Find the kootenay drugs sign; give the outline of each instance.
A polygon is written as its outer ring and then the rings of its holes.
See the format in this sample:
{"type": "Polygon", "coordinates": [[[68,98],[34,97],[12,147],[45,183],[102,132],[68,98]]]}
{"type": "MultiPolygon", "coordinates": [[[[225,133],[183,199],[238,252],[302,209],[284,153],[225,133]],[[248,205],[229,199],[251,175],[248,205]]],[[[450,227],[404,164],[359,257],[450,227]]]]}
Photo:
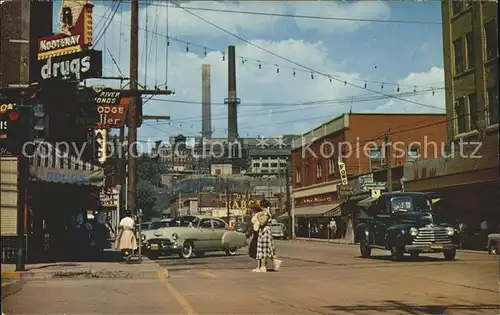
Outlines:
{"type": "Polygon", "coordinates": [[[51,80],[81,80],[91,78],[98,78],[102,76],[102,51],[89,50],[87,51],[83,51],[75,54],[63,55],[56,57],[51,57],[45,60],[40,60],[38,64],[39,76],[38,81],[39,83],[51,80]]]}

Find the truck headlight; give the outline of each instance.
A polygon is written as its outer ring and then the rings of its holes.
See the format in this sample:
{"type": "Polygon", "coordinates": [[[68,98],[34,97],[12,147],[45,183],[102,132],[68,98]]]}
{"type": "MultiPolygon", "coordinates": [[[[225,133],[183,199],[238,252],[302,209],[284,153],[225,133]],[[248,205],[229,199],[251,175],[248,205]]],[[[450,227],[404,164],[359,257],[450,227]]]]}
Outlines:
{"type": "Polygon", "coordinates": [[[411,236],[417,236],[418,234],[418,229],[414,227],[411,227],[409,231],[411,236]]]}
{"type": "Polygon", "coordinates": [[[449,237],[450,236],[454,235],[455,232],[453,228],[451,227],[447,227],[446,229],[446,233],[449,237]]]}
{"type": "Polygon", "coordinates": [[[178,235],[175,233],[172,234],[172,238],[174,241],[178,240],[178,235]]]}

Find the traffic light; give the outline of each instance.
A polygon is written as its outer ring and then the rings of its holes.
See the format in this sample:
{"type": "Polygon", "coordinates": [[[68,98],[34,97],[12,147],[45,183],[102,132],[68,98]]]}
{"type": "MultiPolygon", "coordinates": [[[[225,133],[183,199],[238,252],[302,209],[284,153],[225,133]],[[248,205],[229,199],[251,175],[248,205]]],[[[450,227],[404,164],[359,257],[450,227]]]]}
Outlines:
{"type": "Polygon", "coordinates": [[[43,104],[38,100],[33,107],[33,140],[38,142],[39,141],[45,141],[49,136],[49,124],[48,117],[45,113],[43,104]]]}

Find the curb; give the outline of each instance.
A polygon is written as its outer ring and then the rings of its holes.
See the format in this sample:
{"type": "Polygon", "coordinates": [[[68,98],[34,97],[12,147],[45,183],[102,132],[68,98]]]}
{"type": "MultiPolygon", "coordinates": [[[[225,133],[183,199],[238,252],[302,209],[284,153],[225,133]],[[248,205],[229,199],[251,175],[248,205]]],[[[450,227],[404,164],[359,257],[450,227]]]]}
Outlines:
{"type": "Polygon", "coordinates": [[[31,271],[19,272],[2,272],[2,279],[15,281],[19,282],[35,280],[60,279],[113,279],[164,279],[169,277],[168,269],[158,270],[146,270],[134,271],[110,270],[75,269],[77,270],[43,271],[44,272],[39,271],[35,272],[31,271]]]}
{"type": "MultiPolygon", "coordinates": [[[[324,239],[295,238],[294,240],[296,241],[307,242],[312,242],[329,244],[342,245],[357,245],[357,244],[345,242],[335,241],[324,239]]],[[[470,250],[464,249],[466,250],[459,249],[458,252],[468,253],[473,254],[486,255],[490,254],[486,251],[476,250],[470,250]]]]}
{"type": "MultiPolygon", "coordinates": [[[[6,298],[11,295],[18,293],[22,288],[24,281],[14,280],[8,283],[2,283],[1,290],[1,296],[2,300],[6,298]]],[[[2,275],[2,279],[4,279],[3,277],[2,275]]]]}

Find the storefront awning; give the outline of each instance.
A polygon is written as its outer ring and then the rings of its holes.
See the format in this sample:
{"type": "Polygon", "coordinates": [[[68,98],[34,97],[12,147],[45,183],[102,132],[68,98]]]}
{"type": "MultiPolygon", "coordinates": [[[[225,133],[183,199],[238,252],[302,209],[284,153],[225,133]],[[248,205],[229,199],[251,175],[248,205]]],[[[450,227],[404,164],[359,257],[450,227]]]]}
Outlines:
{"type": "MultiPolygon", "coordinates": [[[[334,204],[321,205],[305,207],[300,207],[294,208],[293,212],[295,217],[319,217],[323,216],[328,217],[333,216],[337,216],[341,215],[341,211],[340,207],[341,203],[332,203],[334,204]]],[[[278,217],[278,219],[282,219],[288,217],[287,212],[278,217]]]]}
{"type": "Polygon", "coordinates": [[[378,198],[370,197],[367,198],[362,200],[357,203],[358,206],[366,208],[373,204],[378,198]]]}
{"type": "Polygon", "coordinates": [[[30,175],[33,179],[46,182],[85,185],[91,185],[101,187],[104,185],[105,176],[103,169],[91,163],[82,161],[73,156],[64,153],[49,143],[39,143],[36,147],[35,151],[30,157],[30,175]]]}

